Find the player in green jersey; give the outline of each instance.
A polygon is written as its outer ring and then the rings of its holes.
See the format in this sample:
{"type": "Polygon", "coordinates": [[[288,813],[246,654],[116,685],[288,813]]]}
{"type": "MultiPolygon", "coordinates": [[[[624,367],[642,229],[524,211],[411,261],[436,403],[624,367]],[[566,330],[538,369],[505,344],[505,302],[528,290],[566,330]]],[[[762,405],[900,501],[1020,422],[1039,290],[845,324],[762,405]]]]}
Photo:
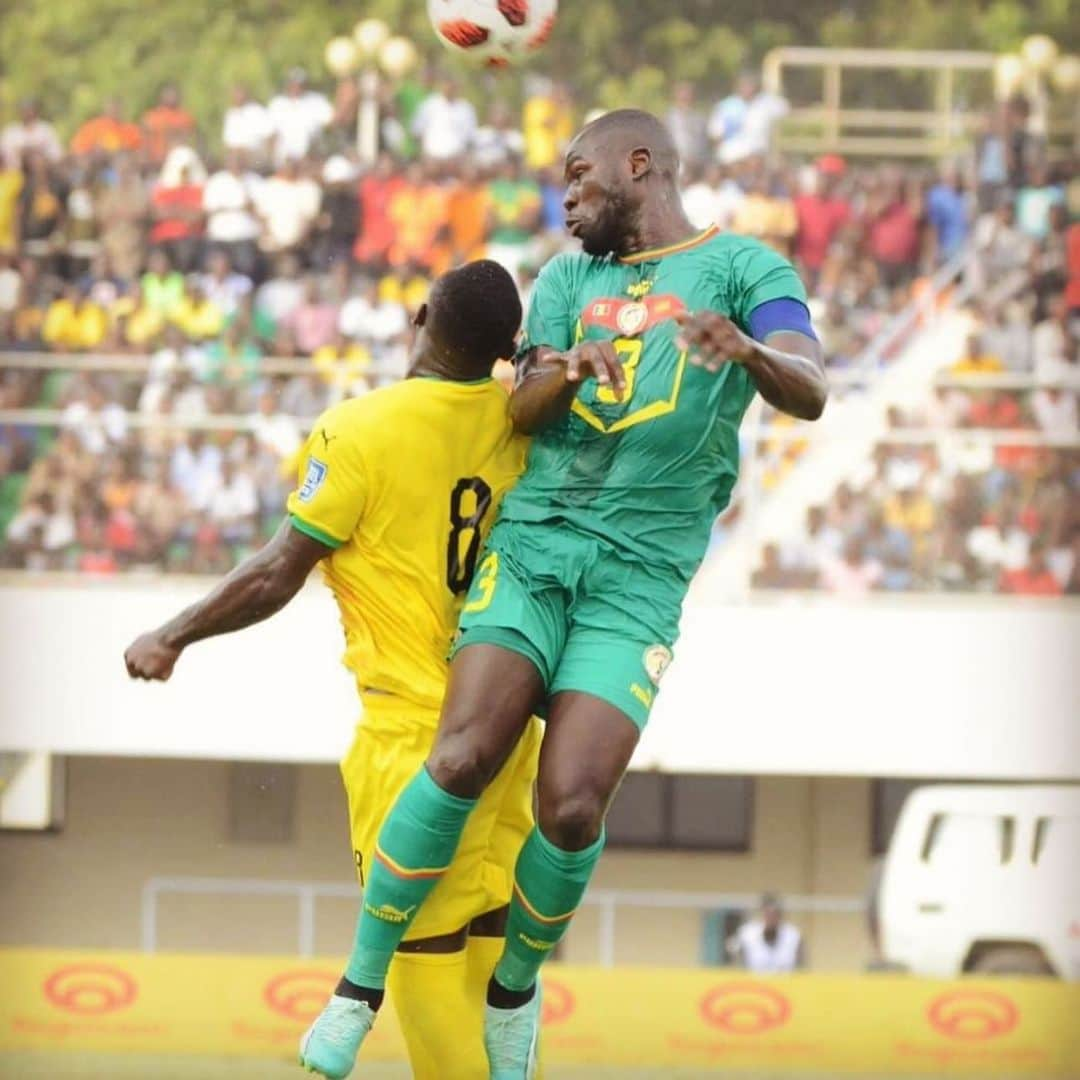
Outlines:
{"type": "Polygon", "coordinates": [[[604,816],[638,741],[675,642],[683,597],[706,549],[712,523],[727,504],[738,472],[738,427],[755,391],[780,410],[808,420],[819,417],[827,395],[820,350],[810,326],[803,287],[789,262],[755,240],[692,228],[678,199],[678,160],[668,130],[649,113],[620,109],[587,126],[569,146],[565,163],[567,223],[584,252],[557,256],[536,282],[511,410],[516,426],[534,436],[526,473],[505,500],[465,605],[436,744],[426,764],[385,819],[347,974],[351,995],[377,1008],[388,964],[412,916],[449,863],[474,802],[505,761],[534,710],[546,709],[547,721],[538,775],[538,824],[519,854],[504,952],[489,988],[485,1041],[494,1080],[526,1080],[533,1072],[539,1015],[538,970],[566,930],[602,849],[604,816]]]}

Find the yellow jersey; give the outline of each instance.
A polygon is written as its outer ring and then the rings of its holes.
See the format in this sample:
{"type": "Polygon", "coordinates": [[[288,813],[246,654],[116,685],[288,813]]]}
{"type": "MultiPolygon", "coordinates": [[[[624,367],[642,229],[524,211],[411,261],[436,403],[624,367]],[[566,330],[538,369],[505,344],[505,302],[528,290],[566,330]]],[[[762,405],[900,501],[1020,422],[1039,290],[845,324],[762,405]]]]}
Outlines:
{"type": "Polygon", "coordinates": [[[492,378],[467,383],[418,376],[331,407],[315,424],[300,458],[297,487],[286,502],[293,526],[336,550],[322,563],[325,579],[337,599],[346,639],[345,665],[355,674],[360,691],[395,695],[436,711],[442,702],[447,676],[447,656],[480,551],[503,496],[524,469],[528,440],[512,432],[506,391],[492,378]]]}

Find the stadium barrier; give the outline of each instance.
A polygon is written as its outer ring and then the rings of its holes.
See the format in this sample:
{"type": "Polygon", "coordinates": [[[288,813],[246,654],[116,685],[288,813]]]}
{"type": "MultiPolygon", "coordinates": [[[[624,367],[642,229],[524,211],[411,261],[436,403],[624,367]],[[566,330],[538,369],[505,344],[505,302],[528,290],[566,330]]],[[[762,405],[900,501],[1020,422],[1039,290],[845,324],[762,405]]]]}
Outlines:
{"type": "MultiPolygon", "coordinates": [[[[550,1064],[633,1065],[637,1067],[764,1068],[832,1075],[860,1073],[949,1076],[1031,1075],[1044,1080],[1066,1080],[1080,1075],[1080,1048],[1075,1021],[1080,1011],[1080,987],[1043,980],[994,980],[934,981],[894,975],[807,975],[760,977],[724,971],[638,968],[602,969],[551,965],[545,978],[544,1053],[550,1064]],[[649,1023],[641,1023],[647,1001],[649,1023]]],[[[340,961],[256,956],[180,955],[11,949],[0,952],[0,1051],[54,1050],[292,1058],[299,1038],[337,981],[340,961]]],[[[404,1043],[389,1008],[364,1049],[369,1060],[402,1060],[404,1043]]]]}

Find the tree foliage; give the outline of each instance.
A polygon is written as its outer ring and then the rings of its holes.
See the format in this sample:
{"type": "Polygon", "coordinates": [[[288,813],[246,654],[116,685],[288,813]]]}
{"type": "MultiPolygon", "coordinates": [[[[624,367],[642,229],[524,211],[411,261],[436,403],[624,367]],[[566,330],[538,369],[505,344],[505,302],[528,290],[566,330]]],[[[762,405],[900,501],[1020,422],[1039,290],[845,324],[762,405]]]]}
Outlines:
{"type": "MultiPolygon", "coordinates": [[[[493,75],[467,70],[439,47],[427,24],[424,0],[368,0],[355,7],[325,0],[94,0],[0,0],[0,104],[6,112],[18,96],[37,95],[66,132],[99,109],[105,96],[120,95],[135,114],[149,106],[162,82],[176,81],[205,129],[216,131],[231,83],[246,81],[259,96],[270,94],[290,66],[303,63],[319,81],[329,80],[321,58],[328,37],[348,31],[359,17],[379,16],[415,41],[428,61],[456,69],[477,93],[513,100],[521,96],[524,73],[513,71],[493,75]]],[[[1052,34],[1066,51],[1080,48],[1080,25],[1071,0],[910,0],[903,3],[853,0],[838,9],[835,0],[773,0],[764,14],[758,0],[563,0],[558,31],[534,70],[571,81],[582,105],[662,105],[673,77],[686,77],[718,93],[740,67],[757,63],[768,49],[781,44],[1009,50],[1034,31],[1052,34]]]]}

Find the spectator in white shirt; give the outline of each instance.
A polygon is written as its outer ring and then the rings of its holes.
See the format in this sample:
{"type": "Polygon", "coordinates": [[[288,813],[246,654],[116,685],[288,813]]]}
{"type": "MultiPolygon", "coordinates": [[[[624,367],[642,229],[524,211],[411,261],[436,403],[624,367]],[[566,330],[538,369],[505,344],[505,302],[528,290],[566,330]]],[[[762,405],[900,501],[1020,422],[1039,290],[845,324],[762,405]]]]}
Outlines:
{"type": "Polygon", "coordinates": [[[246,274],[235,272],[227,248],[211,249],[207,262],[207,272],[201,276],[200,283],[207,298],[227,317],[233,315],[239,308],[245,296],[249,295],[253,286],[252,279],[246,274]]]}
{"type": "Polygon", "coordinates": [[[96,385],[91,384],[84,399],[72,401],[63,412],[61,423],[63,427],[74,432],[83,448],[93,455],[103,454],[110,445],[122,442],[127,432],[126,417],[122,406],[115,402],[109,403],[105,395],[96,385]]]}
{"type": "Polygon", "coordinates": [[[232,91],[232,103],[225,113],[223,129],[223,144],[226,149],[247,153],[254,159],[261,157],[274,130],[267,108],[251,98],[248,88],[243,85],[236,85],[232,91]]]}
{"type": "Polygon", "coordinates": [[[323,94],[307,89],[307,73],[301,68],[294,68],[289,72],[283,92],[271,99],[268,109],[269,120],[274,140],[274,160],[279,163],[305,157],[317,136],[333,119],[333,106],[323,94]]]}
{"type": "Polygon", "coordinates": [[[53,125],[41,119],[39,106],[36,100],[28,99],[19,105],[19,120],[6,126],[0,134],[0,151],[6,160],[18,164],[29,153],[39,153],[50,162],[59,161],[63,155],[62,147],[53,125]]]}
{"type": "Polygon", "coordinates": [[[969,553],[977,559],[984,569],[996,572],[1021,570],[1027,566],[1030,552],[1030,536],[1019,527],[1016,512],[1012,507],[1002,508],[996,523],[981,525],[972,530],[968,537],[967,545],[969,553]]]}
{"type": "Polygon", "coordinates": [[[301,173],[299,160],[290,157],[283,164],[276,175],[263,182],[258,189],[256,204],[264,225],[261,245],[264,251],[275,253],[296,250],[304,244],[312,230],[318,217],[321,205],[321,189],[317,182],[301,173]]]}
{"type": "Polygon", "coordinates": [[[210,497],[207,509],[211,520],[219,527],[226,542],[232,544],[243,543],[251,540],[255,533],[258,502],[255,485],[249,472],[244,468],[236,466],[226,458],[222,461],[220,485],[210,497]]]}
{"type": "Polygon", "coordinates": [[[780,552],[780,559],[784,570],[790,572],[803,584],[810,586],[815,585],[823,568],[840,556],[843,545],[843,534],[827,521],[824,508],[820,506],[812,506],[807,509],[805,525],[802,536],[783,545],[780,552]]]}
{"type": "Polygon", "coordinates": [[[735,93],[719,102],[713,111],[708,124],[708,136],[718,144],[717,152],[720,162],[729,163],[769,152],[774,124],[789,111],[789,103],[782,97],[760,90],[756,75],[746,72],[737,81],[735,93]]]}
{"type": "Polygon", "coordinates": [[[419,139],[424,157],[437,160],[447,160],[461,157],[469,148],[477,128],[477,119],[475,110],[470,102],[460,96],[458,85],[452,80],[446,80],[439,89],[433,92],[421,102],[413,118],[412,133],[419,139]]]}
{"type": "Polygon", "coordinates": [[[280,325],[302,303],[304,295],[304,284],[300,275],[300,264],[295,255],[288,254],[277,259],[275,276],[263,284],[258,290],[255,297],[255,306],[262,312],[269,316],[276,325],[280,325]]]}
{"type": "Polygon", "coordinates": [[[1064,294],[1058,294],[1049,300],[1047,312],[1047,318],[1035,326],[1032,332],[1032,347],[1034,374],[1040,384],[1065,382],[1078,371],[1077,356],[1080,340],[1071,324],[1064,294]]]}
{"type": "Polygon", "coordinates": [[[408,318],[405,308],[399,304],[379,299],[377,286],[374,281],[366,281],[361,287],[359,292],[344,303],[339,314],[338,328],[345,337],[369,346],[376,353],[403,340],[408,334],[408,318]]]}
{"type": "Polygon", "coordinates": [[[1064,389],[1058,386],[1048,386],[1034,392],[1031,402],[1031,409],[1040,430],[1049,435],[1067,437],[1078,435],[1078,418],[1077,395],[1075,391],[1064,389]]]}
{"type": "Polygon", "coordinates": [[[723,166],[710,164],[700,172],[684,191],[683,198],[684,208],[692,224],[701,230],[715,223],[725,229],[730,227],[731,222],[745,198],[745,194],[736,182],[726,175],[723,166]]]}
{"type": "Polygon", "coordinates": [[[276,394],[268,391],[261,394],[257,402],[257,411],[251,416],[251,425],[257,448],[271,453],[275,459],[282,460],[290,458],[300,447],[302,440],[296,419],[278,410],[278,399],[276,394]]]}
{"type": "Polygon", "coordinates": [[[206,235],[212,249],[225,252],[229,262],[249,276],[254,275],[257,269],[258,254],[257,243],[261,229],[256,209],[261,179],[245,169],[245,157],[243,151],[231,150],[226,153],[224,167],[210,176],[203,190],[203,208],[207,216],[206,235]]]}
{"type": "Polygon", "coordinates": [[[748,971],[764,974],[791,972],[806,967],[806,954],[801,932],[791,923],[785,920],[779,898],[772,894],[765,894],[762,898],[759,916],[744,923],[728,943],[728,950],[733,959],[748,971]]]}
{"type": "Polygon", "coordinates": [[[170,475],[173,486],[183,494],[192,508],[199,511],[207,509],[214,494],[222,484],[223,455],[221,449],[207,439],[206,433],[202,431],[189,431],[186,440],[178,444],[173,453],[170,465],[170,475]]]}
{"type": "Polygon", "coordinates": [[[525,139],[523,133],[514,125],[513,116],[509,108],[503,101],[494,102],[489,111],[487,124],[478,128],[473,136],[471,158],[479,169],[488,169],[499,166],[510,157],[523,156],[525,149],[525,139]]]}

